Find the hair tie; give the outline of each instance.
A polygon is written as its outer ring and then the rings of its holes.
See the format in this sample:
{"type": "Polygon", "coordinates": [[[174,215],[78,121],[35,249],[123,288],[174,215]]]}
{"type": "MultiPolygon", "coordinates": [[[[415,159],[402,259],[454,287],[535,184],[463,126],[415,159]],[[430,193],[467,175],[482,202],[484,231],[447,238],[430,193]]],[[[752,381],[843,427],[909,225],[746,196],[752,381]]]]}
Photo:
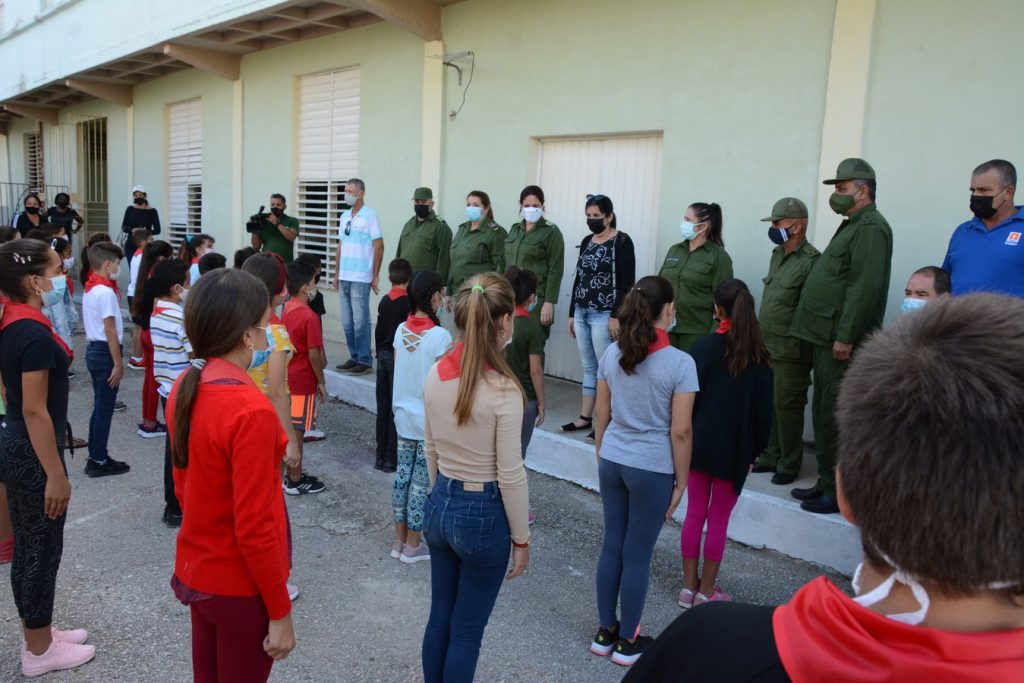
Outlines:
{"type": "Polygon", "coordinates": [[[187,243],[191,244],[193,240],[193,235],[190,234],[186,236],[185,239],[187,243]]]}
{"type": "Polygon", "coordinates": [[[200,371],[204,369],[207,363],[206,359],[197,358],[190,361],[192,367],[200,371]]]}
{"type": "Polygon", "coordinates": [[[473,292],[479,291],[479,292],[484,294],[485,290],[483,286],[479,284],[476,284],[472,286],[471,291],[475,291],[473,292]]]}

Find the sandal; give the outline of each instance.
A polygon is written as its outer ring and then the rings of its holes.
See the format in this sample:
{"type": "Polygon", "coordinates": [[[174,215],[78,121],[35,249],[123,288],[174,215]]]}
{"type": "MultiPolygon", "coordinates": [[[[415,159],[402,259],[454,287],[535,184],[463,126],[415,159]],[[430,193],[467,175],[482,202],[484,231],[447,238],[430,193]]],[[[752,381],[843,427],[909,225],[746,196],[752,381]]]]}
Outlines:
{"type": "Polygon", "coordinates": [[[73,437],[69,440],[66,439],[66,448],[80,449],[88,446],[88,442],[85,440],[78,437],[73,437]]]}
{"type": "Polygon", "coordinates": [[[580,415],[579,419],[587,424],[579,427],[574,421],[563,425],[559,428],[563,432],[572,432],[591,429],[593,418],[580,415]]]}

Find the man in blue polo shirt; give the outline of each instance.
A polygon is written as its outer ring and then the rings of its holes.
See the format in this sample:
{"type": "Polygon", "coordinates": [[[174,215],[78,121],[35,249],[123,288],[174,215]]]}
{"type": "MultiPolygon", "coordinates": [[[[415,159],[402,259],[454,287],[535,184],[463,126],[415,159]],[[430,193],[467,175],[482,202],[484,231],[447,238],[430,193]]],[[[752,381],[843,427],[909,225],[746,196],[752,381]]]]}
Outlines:
{"type": "Polygon", "coordinates": [[[959,226],[952,235],[942,268],[949,273],[952,280],[952,295],[959,295],[974,292],[992,292],[1024,297],[1024,207],[1014,205],[1014,197],[1017,178],[1015,167],[1006,160],[992,160],[978,166],[972,174],[970,208],[975,217],[959,226]]]}

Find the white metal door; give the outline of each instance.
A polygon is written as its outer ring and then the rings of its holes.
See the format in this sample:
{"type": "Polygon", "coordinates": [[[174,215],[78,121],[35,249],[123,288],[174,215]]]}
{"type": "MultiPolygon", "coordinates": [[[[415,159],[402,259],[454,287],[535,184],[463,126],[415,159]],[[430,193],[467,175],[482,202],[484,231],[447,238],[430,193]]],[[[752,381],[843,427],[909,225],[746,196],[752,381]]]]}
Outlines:
{"type": "Polygon", "coordinates": [[[544,190],[546,197],[546,217],[560,227],[565,240],[565,268],[552,331],[546,347],[546,374],[581,382],[582,372],[575,340],[568,337],[566,327],[579,244],[588,231],[585,218],[585,203],[587,194],[604,194],[613,201],[618,228],[630,235],[636,250],[636,273],[638,279],[655,271],[662,160],[662,135],[654,135],[589,138],[555,138],[541,140],[538,158],[538,183],[544,190]]]}

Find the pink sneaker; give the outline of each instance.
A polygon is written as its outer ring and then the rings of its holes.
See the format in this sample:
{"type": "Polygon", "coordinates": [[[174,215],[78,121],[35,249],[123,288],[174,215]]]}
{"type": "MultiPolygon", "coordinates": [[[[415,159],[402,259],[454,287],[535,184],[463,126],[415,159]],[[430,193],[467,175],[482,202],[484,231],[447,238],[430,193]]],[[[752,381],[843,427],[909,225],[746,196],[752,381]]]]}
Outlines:
{"type": "Polygon", "coordinates": [[[390,557],[394,559],[400,559],[402,552],[404,548],[404,542],[396,538],[391,544],[390,553],[390,557]]]}
{"type": "Polygon", "coordinates": [[[407,564],[411,564],[422,561],[430,560],[429,548],[426,542],[421,540],[420,544],[414,548],[406,543],[400,557],[400,561],[407,564]]]}
{"type": "Polygon", "coordinates": [[[89,633],[84,629],[77,629],[61,630],[51,627],[51,632],[53,640],[78,645],[86,643],[89,637],[89,633]]]}
{"type": "Polygon", "coordinates": [[[732,601],[732,596],[722,591],[717,586],[709,598],[698,592],[694,597],[693,606],[701,605],[708,602],[721,601],[732,601]]]}
{"type": "Polygon", "coordinates": [[[12,535],[7,540],[0,542],[0,564],[10,563],[13,559],[14,549],[14,540],[12,535]]]}
{"type": "Polygon", "coordinates": [[[69,643],[54,639],[45,653],[41,655],[34,655],[23,646],[21,654],[22,673],[27,677],[36,677],[55,671],[72,669],[80,666],[92,660],[95,655],[95,646],[91,645],[69,643]]]}
{"type": "Polygon", "coordinates": [[[694,605],[695,599],[697,592],[683,587],[679,594],[677,604],[684,609],[688,609],[694,605]]]}

